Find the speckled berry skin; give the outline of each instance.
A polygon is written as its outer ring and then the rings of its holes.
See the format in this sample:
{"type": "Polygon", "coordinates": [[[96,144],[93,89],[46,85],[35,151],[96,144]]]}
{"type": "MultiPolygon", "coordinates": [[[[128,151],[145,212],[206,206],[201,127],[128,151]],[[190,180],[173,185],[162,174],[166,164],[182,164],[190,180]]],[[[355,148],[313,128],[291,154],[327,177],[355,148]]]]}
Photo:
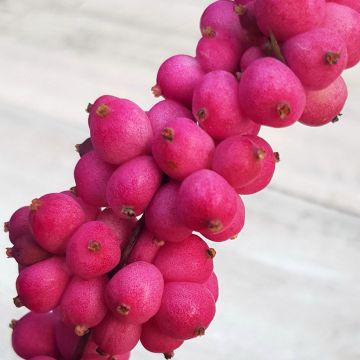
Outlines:
{"type": "Polygon", "coordinates": [[[145,154],[149,153],[153,134],[151,124],[145,112],[136,104],[126,99],[121,99],[109,96],[104,96],[96,100],[90,111],[89,118],[91,139],[95,150],[100,157],[105,161],[111,164],[118,165],[139,155],[145,154]]]}
{"type": "Polygon", "coordinates": [[[93,339],[100,348],[103,351],[110,355],[121,354],[127,353],[133,349],[139,341],[141,333],[141,325],[128,323],[109,314],[108,314],[102,322],[98,326],[94,328],[92,333],[93,339]]]}
{"type": "Polygon", "coordinates": [[[127,260],[128,264],[139,261],[144,261],[150,263],[152,263],[161,247],[163,246],[165,242],[156,238],[153,233],[152,233],[145,228],[141,232],[137,239],[135,244],[127,260]]]}
{"type": "Polygon", "coordinates": [[[240,68],[242,72],[245,71],[248,66],[254,61],[265,56],[261,48],[257,46],[251,46],[253,47],[249,47],[243,54],[240,61],[240,68]]]}
{"type": "Polygon", "coordinates": [[[178,204],[178,195],[180,184],[172,181],[163,185],[162,185],[154,196],[145,213],[145,221],[148,229],[160,240],[168,242],[180,242],[192,234],[192,230],[184,224],[184,223],[179,217],[177,212],[178,204]]]}
{"type": "Polygon", "coordinates": [[[287,64],[300,80],[306,89],[318,90],[326,87],[334,81],[340,75],[347,65],[348,58],[346,45],[340,36],[333,30],[325,28],[317,28],[304,33],[300,34],[291,38],[284,43],[282,50],[284,56],[287,62],[287,64]],[[331,56],[336,56],[336,59],[331,60],[331,56]]]}
{"type": "Polygon", "coordinates": [[[104,223],[99,221],[92,221],[84,224],[76,231],[69,241],[66,253],[66,261],[72,273],[84,279],[88,279],[106,274],[116,266],[120,260],[121,255],[120,242],[118,238],[112,229],[104,223]]]}
{"type": "Polygon", "coordinates": [[[98,207],[103,207],[107,205],[106,194],[106,189],[107,183],[116,167],[101,160],[95,151],[91,151],[81,157],[75,167],[74,174],[77,194],[88,203],[98,207]]]}
{"type": "Polygon", "coordinates": [[[348,56],[348,60],[346,68],[350,68],[356,65],[360,59],[360,13],[347,6],[340,5],[329,1],[326,5],[326,12],[324,20],[320,26],[326,27],[338,33],[346,44],[348,56]]]}
{"type": "Polygon", "coordinates": [[[122,319],[126,322],[138,324],[144,323],[156,314],[159,309],[163,292],[164,282],[161,272],[153,265],[147,262],[140,261],[129,264],[116,273],[107,286],[105,295],[107,306],[112,312],[114,316],[122,319]]]}
{"type": "Polygon", "coordinates": [[[191,235],[186,239],[179,243],[166,243],[159,251],[154,261],[154,265],[160,270],[164,278],[165,282],[195,282],[202,283],[208,278],[213,270],[213,257],[216,255],[214,249],[210,249],[206,242],[196,235],[191,235]]]}
{"type": "Polygon", "coordinates": [[[85,335],[88,329],[98,325],[104,318],[107,312],[104,294],[108,280],[107,276],[103,275],[98,277],[86,280],[74,276],[69,283],[61,299],[60,308],[61,319],[67,324],[72,326],[78,336],[85,335]]]}
{"type": "Polygon", "coordinates": [[[254,61],[245,71],[241,77],[239,88],[239,97],[240,105],[246,115],[259,124],[275,127],[285,127],[290,125],[299,119],[304,109],[306,100],[305,91],[300,81],[288,67],[279,61],[273,58],[266,57],[254,61]]]}
{"type": "Polygon", "coordinates": [[[39,245],[50,253],[59,254],[64,254],[68,240],[73,233],[86,219],[86,215],[80,205],[73,199],[66,194],[58,193],[51,193],[33,201],[31,208],[30,219],[31,228],[35,238],[39,245]]]}
{"type": "Polygon", "coordinates": [[[246,195],[255,193],[260,191],[266,187],[270,182],[274,174],[276,162],[278,161],[270,145],[263,139],[259,137],[255,136],[247,135],[247,137],[257,144],[260,147],[265,150],[265,156],[263,160],[263,164],[261,170],[259,174],[253,181],[246,185],[240,188],[234,189],[240,194],[246,195]]]}
{"type": "Polygon", "coordinates": [[[74,331],[74,327],[67,325],[60,320],[56,322],[55,331],[56,345],[59,352],[63,360],[72,360],[80,341],[81,341],[81,337],[77,336],[74,331]]]}
{"type": "Polygon", "coordinates": [[[341,76],[327,87],[321,90],[315,91],[306,91],[306,98],[307,100],[305,109],[299,121],[304,124],[310,126],[321,126],[330,122],[336,118],[344,107],[348,94],[347,87],[345,82],[341,76]]]}
{"type": "Polygon", "coordinates": [[[207,228],[214,232],[219,232],[229,224],[233,218],[235,214],[237,206],[237,194],[225,179],[212,170],[205,169],[197,171],[186,178],[182,183],[179,190],[178,203],[178,213],[182,220],[189,228],[200,231],[207,228]]]}
{"type": "MultiPolygon", "coordinates": [[[[332,0],[331,2],[337,3],[341,5],[347,6],[355,10],[360,13],[360,2],[357,0],[332,0]]],[[[329,0],[326,1],[330,2],[329,0]]]]}
{"type": "Polygon", "coordinates": [[[180,117],[184,117],[192,119],[192,114],[190,110],[183,105],[178,102],[173,100],[165,99],[155,104],[148,112],[148,116],[150,120],[152,126],[153,132],[155,137],[161,132],[167,123],[175,118],[180,117]]]}
{"type": "Polygon", "coordinates": [[[269,35],[269,32],[272,31],[278,41],[283,41],[293,36],[316,27],[320,24],[325,14],[325,0],[299,0],[295,1],[281,0],[257,0],[255,3],[255,12],[258,25],[260,29],[265,35],[269,35]]]}
{"type": "Polygon", "coordinates": [[[16,287],[21,304],[25,306],[29,309],[35,312],[44,313],[48,312],[53,309],[58,305],[68,283],[70,279],[70,273],[65,263],[65,258],[54,256],[22,269],[16,281],[16,287]]]}
{"type": "Polygon", "coordinates": [[[4,224],[4,228],[9,234],[10,241],[14,244],[17,237],[31,233],[31,230],[29,222],[30,208],[29,206],[24,206],[15,211],[12,215],[9,221],[4,224]]]}
{"type": "Polygon", "coordinates": [[[131,236],[137,222],[137,218],[125,219],[121,218],[114,213],[110,208],[105,208],[99,215],[97,218],[98,221],[101,221],[108,225],[116,234],[120,242],[120,246],[123,251],[128,242],[131,236]]]}
{"type": "Polygon", "coordinates": [[[244,226],[245,222],[245,207],[243,201],[239,195],[237,202],[237,210],[230,224],[221,231],[217,233],[214,233],[207,229],[201,231],[201,234],[211,241],[220,242],[228,240],[236,237],[240,233],[244,226]]]}
{"type": "Polygon", "coordinates": [[[175,55],[166,60],[159,68],[157,76],[157,83],[153,89],[156,96],[162,95],[164,98],[177,101],[189,108],[191,108],[192,98],[194,89],[204,75],[205,74],[198,61],[193,57],[186,55],[175,55]]]}
{"type": "Polygon", "coordinates": [[[120,217],[127,219],[140,215],[145,209],[151,200],[161,183],[162,179],[162,173],[152,157],[148,156],[139,156],[125,163],[116,170],[109,180],[106,193],[108,202],[113,211],[120,217]]]}
{"type": "Polygon", "coordinates": [[[140,340],[145,349],[151,352],[156,353],[171,354],[174,350],[178,348],[183,344],[183,340],[175,339],[160,331],[154,320],[150,320],[142,326],[142,331],[140,340]]]}
{"type": "Polygon", "coordinates": [[[154,139],[152,147],[152,153],[157,164],[167,175],[176,180],[182,180],[193,172],[201,169],[210,167],[213,154],[215,149],[215,145],[213,139],[203,130],[195,124],[192,120],[185,118],[175,118],[166,124],[162,131],[154,139]]]}
{"type": "Polygon", "coordinates": [[[218,70],[206,74],[194,91],[193,104],[193,113],[199,124],[208,134],[216,140],[222,140],[233,135],[242,134],[249,125],[250,120],[242,114],[239,104],[239,97],[238,82],[234,75],[228,72],[222,70],[218,70]]]}
{"type": "Polygon", "coordinates": [[[185,340],[193,338],[204,334],[215,315],[215,302],[212,294],[205,286],[196,283],[180,282],[172,282],[165,285],[161,306],[154,319],[161,332],[165,333],[169,336],[178,339],[185,340]]]}
{"type": "Polygon", "coordinates": [[[213,296],[215,302],[217,302],[217,301],[219,297],[219,290],[218,279],[214,271],[212,273],[208,279],[204,282],[204,284],[211,293],[213,296]]]}
{"type": "Polygon", "coordinates": [[[12,344],[13,348],[18,355],[24,359],[28,359],[36,356],[45,355],[57,358],[57,351],[55,339],[55,327],[57,320],[54,315],[50,313],[42,314],[38,314],[33,312],[29,312],[16,322],[12,334],[12,344]]]}

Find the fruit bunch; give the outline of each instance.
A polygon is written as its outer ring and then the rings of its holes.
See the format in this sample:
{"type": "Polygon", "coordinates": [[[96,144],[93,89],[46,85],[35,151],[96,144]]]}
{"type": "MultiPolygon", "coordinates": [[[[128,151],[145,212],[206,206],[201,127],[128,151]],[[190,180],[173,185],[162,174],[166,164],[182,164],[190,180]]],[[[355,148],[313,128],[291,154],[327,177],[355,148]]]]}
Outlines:
{"type": "Polygon", "coordinates": [[[204,334],[214,317],[219,288],[212,261],[217,253],[204,239],[220,242],[235,238],[244,226],[245,210],[241,195],[253,194],[265,188],[271,181],[279,156],[264,139],[258,136],[261,126],[286,127],[297,121],[310,126],[320,126],[336,120],[347,98],[346,84],[340,76],[344,69],[354,66],[360,59],[360,8],[357,0],[327,2],[323,0],[219,0],[207,7],[200,20],[201,37],[196,48],[196,56],[176,55],[169,58],[159,68],[153,94],[165,98],[146,112],[130,100],[104,94],[88,106],[90,138],[77,146],[80,157],[74,171],[75,186],[69,191],[46,194],[16,211],[5,225],[13,245],[6,253],[20,264],[14,305],[26,307],[31,311],[18,321],[11,321],[13,348],[24,359],[100,359],[125,360],[139,341],[149,352],[162,353],[169,360],[184,341],[204,334]]]}

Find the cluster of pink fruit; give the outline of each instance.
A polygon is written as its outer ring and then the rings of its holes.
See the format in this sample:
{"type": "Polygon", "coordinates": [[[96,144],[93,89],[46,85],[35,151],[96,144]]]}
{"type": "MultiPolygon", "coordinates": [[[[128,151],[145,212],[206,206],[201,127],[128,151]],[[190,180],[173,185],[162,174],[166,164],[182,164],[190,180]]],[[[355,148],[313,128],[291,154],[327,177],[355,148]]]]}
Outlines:
{"type": "Polygon", "coordinates": [[[48,194],[32,201],[31,205],[17,210],[5,226],[14,245],[6,254],[19,262],[19,275],[16,282],[18,294],[14,301],[17,306],[25,306],[32,311],[18,321],[13,321],[13,346],[18,355],[26,359],[126,359],[139,340],[150,352],[163,353],[169,359],[185,340],[204,334],[215,314],[218,286],[213,267],[215,252],[194,231],[215,242],[220,242],[237,236],[244,224],[245,209],[240,196],[257,192],[266,187],[272,178],[279,157],[265,140],[257,136],[261,126],[286,127],[298,120],[307,125],[323,125],[335,119],[344,105],[347,95],[346,86],[340,75],[344,69],[354,66],[360,59],[360,7],[357,0],[330,2],[323,0],[260,0],[244,1],[218,0],[205,10],[200,23],[202,35],[196,50],[196,57],[176,54],[161,65],[153,93],[164,98],[146,113],[132,101],[104,95],[88,106],[90,138],[77,147],[81,157],[74,172],[76,187],[71,191],[48,194]]]}

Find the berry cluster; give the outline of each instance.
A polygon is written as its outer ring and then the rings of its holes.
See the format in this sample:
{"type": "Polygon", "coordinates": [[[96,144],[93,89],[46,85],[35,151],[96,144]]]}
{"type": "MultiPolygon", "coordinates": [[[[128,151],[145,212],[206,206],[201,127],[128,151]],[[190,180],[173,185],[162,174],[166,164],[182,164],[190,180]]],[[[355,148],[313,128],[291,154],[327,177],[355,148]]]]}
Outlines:
{"type": "Polygon", "coordinates": [[[24,359],[99,359],[126,360],[139,340],[148,351],[164,354],[169,360],[184,341],[204,334],[214,317],[219,288],[212,264],[216,253],[203,239],[220,242],[236,237],[244,226],[245,210],[241,195],[253,194],[265,188],[271,181],[279,156],[264,139],[258,136],[261,126],[286,127],[297,121],[313,126],[323,125],[335,120],[347,99],[346,84],[340,76],[344,69],[354,66],[360,59],[360,18],[358,1],[289,0],[218,0],[209,6],[202,15],[200,25],[202,36],[196,48],[196,56],[176,55],[166,60],[159,68],[156,85],[152,89],[154,95],[166,98],[146,112],[130,100],[104,95],[88,106],[90,138],[76,147],[81,157],[74,170],[75,187],[68,191],[43,195],[14,213],[5,227],[14,246],[7,249],[7,255],[18,261],[17,296],[13,299],[16,306],[25,306],[31,311],[18,321],[11,321],[13,349],[24,359]]]}

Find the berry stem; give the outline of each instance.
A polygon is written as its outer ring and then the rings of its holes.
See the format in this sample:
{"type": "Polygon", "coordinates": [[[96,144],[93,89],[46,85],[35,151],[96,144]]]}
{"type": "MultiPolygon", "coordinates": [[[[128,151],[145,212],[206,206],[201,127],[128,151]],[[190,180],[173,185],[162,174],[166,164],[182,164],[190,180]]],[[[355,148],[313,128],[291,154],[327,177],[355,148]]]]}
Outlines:
{"type": "Polygon", "coordinates": [[[85,348],[89,340],[91,332],[91,330],[90,330],[81,337],[76,348],[72,357],[72,360],[77,360],[82,358],[85,348]]]}

